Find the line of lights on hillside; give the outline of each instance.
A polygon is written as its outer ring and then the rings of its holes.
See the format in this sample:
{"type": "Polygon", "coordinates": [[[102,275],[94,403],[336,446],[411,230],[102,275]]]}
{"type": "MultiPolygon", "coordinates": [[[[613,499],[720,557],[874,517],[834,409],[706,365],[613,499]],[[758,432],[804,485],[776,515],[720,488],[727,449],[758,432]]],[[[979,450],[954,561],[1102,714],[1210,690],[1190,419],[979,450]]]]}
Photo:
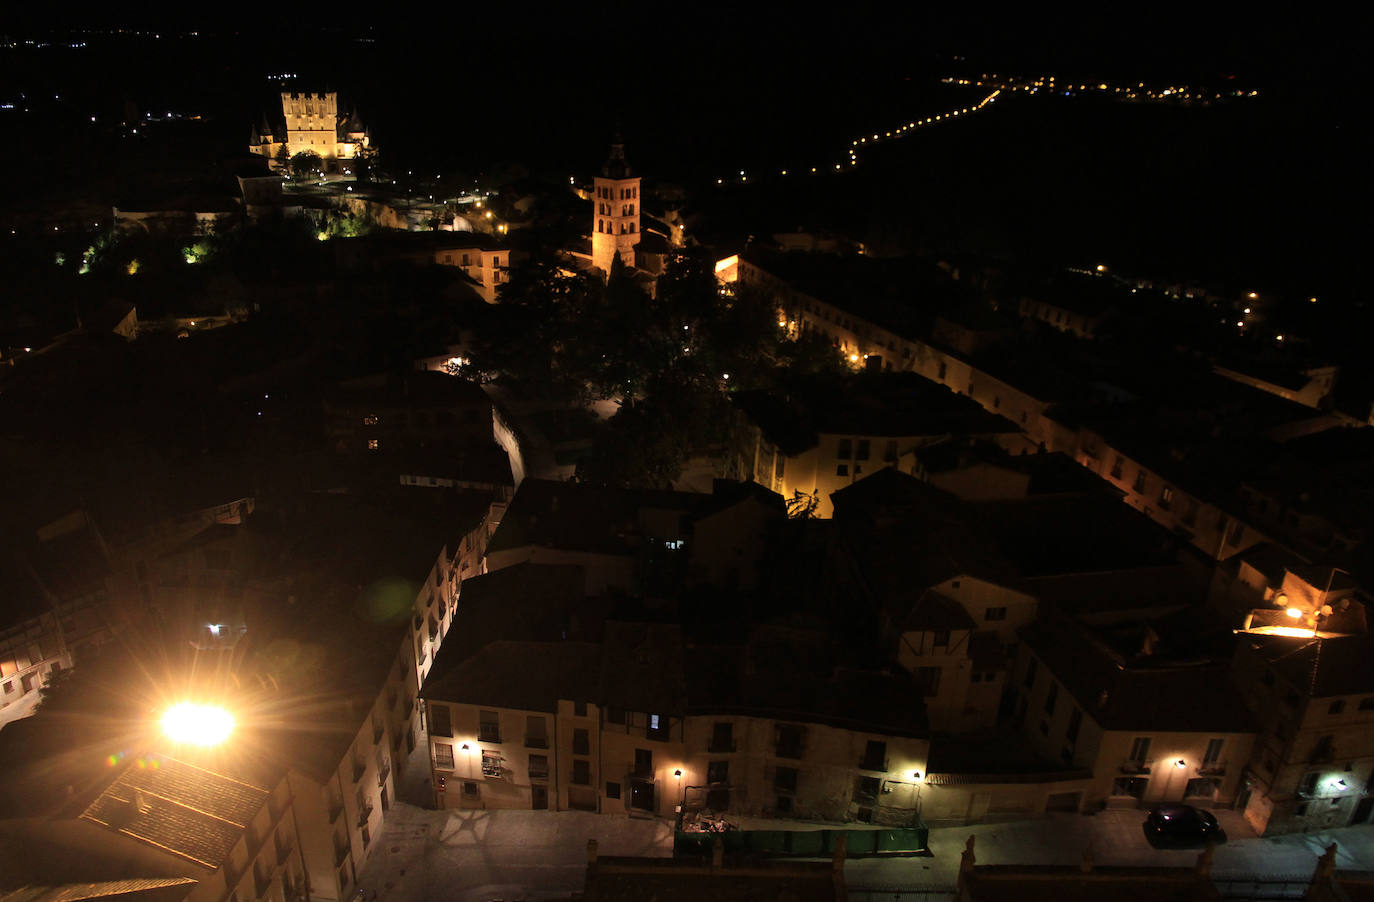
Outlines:
{"type": "MultiPolygon", "coordinates": [[[[893,129],[861,136],[852,140],[849,146],[846,150],[848,167],[858,166],[858,149],[862,146],[906,137],[920,129],[956,118],[973,114],[982,110],[997,99],[1001,89],[994,91],[976,104],[913,120],[893,129]]],[[[825,166],[811,166],[808,174],[818,174],[822,172],[846,171],[845,163],[833,163],[833,169],[825,166]]],[[[750,178],[742,168],[737,177],[731,179],[732,183],[736,178],[741,183],[748,183],[750,178]]],[[[787,177],[794,171],[785,168],[779,170],[780,176],[787,177]]],[[[724,185],[725,178],[717,178],[717,185],[724,185]]]]}
{"type": "Polygon", "coordinates": [[[941,79],[942,83],[964,86],[993,87],[1010,92],[1021,92],[1035,94],[1042,92],[1064,96],[1091,94],[1106,96],[1115,100],[1149,102],[1156,101],[1194,103],[1207,103],[1217,100],[1258,96],[1258,90],[1207,91],[1187,85],[1170,85],[1162,88],[1149,86],[1142,81],[1129,85],[1123,85],[1106,82],[1090,83],[1058,80],[1056,76],[1044,75],[1033,77],[1001,76],[997,73],[985,73],[974,79],[947,77],[941,79]]]}

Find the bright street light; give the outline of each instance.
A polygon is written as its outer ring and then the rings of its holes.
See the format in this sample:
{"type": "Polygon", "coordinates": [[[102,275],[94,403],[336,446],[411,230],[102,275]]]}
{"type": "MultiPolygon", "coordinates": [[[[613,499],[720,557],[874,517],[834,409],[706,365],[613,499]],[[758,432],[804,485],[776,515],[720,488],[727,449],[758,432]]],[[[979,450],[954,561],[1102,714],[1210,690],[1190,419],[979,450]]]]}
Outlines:
{"type": "Polygon", "coordinates": [[[170,707],[161,717],[161,725],[165,734],[176,742],[208,747],[220,744],[228,738],[235,726],[235,719],[226,709],[213,705],[184,702],[170,707]]]}

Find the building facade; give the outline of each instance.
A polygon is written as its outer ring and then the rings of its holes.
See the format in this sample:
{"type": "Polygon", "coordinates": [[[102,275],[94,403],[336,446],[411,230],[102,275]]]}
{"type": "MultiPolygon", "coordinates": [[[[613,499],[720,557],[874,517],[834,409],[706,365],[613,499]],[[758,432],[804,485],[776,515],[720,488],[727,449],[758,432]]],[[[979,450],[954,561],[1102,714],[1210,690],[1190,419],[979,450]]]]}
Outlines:
{"type": "Polygon", "coordinates": [[[593,201],[595,208],[592,234],[592,265],[609,275],[614,259],[618,257],[627,268],[635,265],[635,247],[640,241],[641,181],[626,162],[623,145],[618,138],[612,145],[609,157],[594,180],[593,201]]]}

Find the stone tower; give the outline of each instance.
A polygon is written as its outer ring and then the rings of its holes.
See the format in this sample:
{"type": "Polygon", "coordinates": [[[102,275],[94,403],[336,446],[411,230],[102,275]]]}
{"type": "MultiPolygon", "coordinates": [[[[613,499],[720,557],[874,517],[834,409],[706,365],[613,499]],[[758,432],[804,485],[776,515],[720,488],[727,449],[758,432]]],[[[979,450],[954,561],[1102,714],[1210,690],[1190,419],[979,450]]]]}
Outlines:
{"type": "Polygon", "coordinates": [[[635,264],[634,248],[640,239],[640,178],[636,176],[626,162],[621,138],[617,135],[607,160],[594,180],[594,194],[595,212],[592,234],[592,264],[609,275],[613,259],[618,255],[627,267],[635,264]]]}
{"type": "Polygon", "coordinates": [[[293,156],[298,153],[311,151],[326,159],[337,156],[337,133],[338,113],[336,93],[306,93],[282,92],[282,106],[286,124],[288,153],[293,156]]]}

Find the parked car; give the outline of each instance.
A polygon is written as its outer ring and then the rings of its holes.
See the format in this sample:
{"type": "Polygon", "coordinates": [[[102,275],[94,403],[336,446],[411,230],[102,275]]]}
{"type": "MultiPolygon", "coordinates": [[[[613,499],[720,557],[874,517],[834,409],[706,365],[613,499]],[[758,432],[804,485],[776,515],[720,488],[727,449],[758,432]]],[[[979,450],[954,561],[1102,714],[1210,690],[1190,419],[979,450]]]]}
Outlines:
{"type": "Polygon", "coordinates": [[[1197,848],[1210,844],[1220,844],[1226,842],[1226,835],[1211,812],[1191,806],[1178,804],[1166,804],[1153,807],[1144,822],[1143,827],[1147,840],[1157,848],[1197,848]]]}

